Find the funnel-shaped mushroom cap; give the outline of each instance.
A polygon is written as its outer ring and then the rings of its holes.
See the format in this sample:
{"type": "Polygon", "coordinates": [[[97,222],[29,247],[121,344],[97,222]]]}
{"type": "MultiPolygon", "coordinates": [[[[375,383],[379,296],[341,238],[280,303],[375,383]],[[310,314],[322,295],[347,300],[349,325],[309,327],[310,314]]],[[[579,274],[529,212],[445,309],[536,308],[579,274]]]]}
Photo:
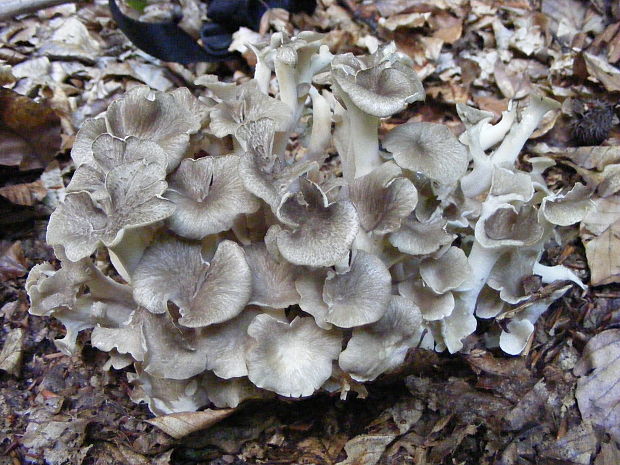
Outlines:
{"type": "Polygon", "coordinates": [[[445,125],[430,123],[421,122],[403,124],[396,127],[386,135],[383,144],[386,149],[393,154],[394,159],[399,166],[410,171],[421,173],[438,183],[451,185],[458,181],[466,172],[469,160],[469,156],[466,146],[460,143],[445,125]]]}
{"type": "Polygon", "coordinates": [[[400,296],[392,296],[385,315],[378,321],[371,325],[355,329],[346,349],[339,356],[339,366],[354,379],[358,381],[371,381],[381,374],[402,364],[409,348],[417,346],[420,342],[423,330],[422,317],[420,311],[412,301],[400,296]]]}
{"type": "Polygon", "coordinates": [[[288,261],[294,264],[312,266],[332,266],[345,258],[356,235],[359,227],[356,211],[351,202],[345,200],[336,202],[330,204],[327,198],[318,185],[306,179],[300,178],[301,192],[296,194],[288,194],[283,200],[277,212],[278,218],[291,227],[291,230],[280,230],[276,236],[276,243],[281,254],[288,261]]]}
{"type": "Polygon", "coordinates": [[[393,162],[386,162],[367,175],[356,179],[353,184],[349,186],[349,198],[355,205],[361,226],[368,232],[373,231],[379,234],[383,234],[396,231],[400,228],[402,220],[408,216],[415,208],[418,198],[417,191],[412,182],[402,176],[402,170],[393,162]]]}
{"type": "Polygon", "coordinates": [[[534,196],[534,186],[530,174],[523,172],[499,167],[495,167],[493,171],[490,194],[495,197],[498,202],[527,202],[534,196]]]}
{"type": "Polygon", "coordinates": [[[424,319],[428,321],[433,321],[440,320],[450,315],[454,308],[455,302],[452,292],[447,292],[442,294],[438,294],[429,287],[424,285],[424,283],[411,279],[398,284],[399,294],[411,300],[420,310],[424,319]]]}
{"type": "Polygon", "coordinates": [[[222,379],[210,372],[205,372],[200,378],[200,384],[207,390],[209,400],[218,408],[235,408],[240,404],[246,400],[253,399],[263,399],[275,396],[273,393],[258,388],[250,382],[247,377],[226,379],[222,379]]]}
{"type": "Polygon", "coordinates": [[[163,379],[152,376],[143,370],[140,364],[136,364],[136,373],[127,373],[127,380],[135,387],[130,396],[132,400],[137,403],[144,401],[148,403],[149,410],[156,415],[163,415],[175,413],[195,411],[204,406],[209,402],[205,390],[201,388],[197,378],[193,378],[181,380],[163,379]]]}
{"type": "Polygon", "coordinates": [[[112,136],[106,133],[98,136],[92,144],[92,159],[86,163],[80,164],[76,170],[67,188],[67,192],[78,192],[82,191],[89,192],[94,201],[102,201],[108,196],[105,187],[105,176],[115,168],[125,164],[141,160],[144,164],[153,163],[166,169],[168,157],[161,147],[154,142],[130,137],[124,140],[112,136]]]}
{"type": "Polygon", "coordinates": [[[205,236],[225,231],[231,228],[236,217],[241,214],[254,213],[260,206],[258,200],[249,192],[245,188],[242,181],[237,172],[239,157],[234,155],[217,157],[205,157],[197,160],[187,159],[183,160],[179,167],[171,177],[165,196],[176,204],[176,209],[168,221],[171,229],[180,235],[192,239],[201,239],[205,236]]]}
{"type": "Polygon", "coordinates": [[[51,215],[47,233],[47,242],[51,245],[63,245],[67,256],[72,262],[91,255],[101,242],[109,247],[119,243],[126,228],[135,228],[148,225],[162,220],[171,215],[174,209],[173,203],[160,197],[166,188],[165,172],[161,165],[142,161],[135,161],[118,166],[110,171],[105,178],[105,193],[96,204],[87,192],[68,193],[62,204],[51,215]]]}
{"type": "Polygon", "coordinates": [[[325,320],[344,329],[376,322],[385,314],[390,299],[391,289],[391,276],[387,268],[379,258],[371,254],[357,250],[348,271],[341,273],[330,272],[323,288],[323,299],[328,306],[328,310],[325,320]]]}
{"type": "Polygon", "coordinates": [[[526,205],[518,209],[510,204],[486,205],[480,219],[477,223],[475,229],[476,240],[485,248],[495,248],[511,246],[516,247],[529,246],[541,239],[545,228],[538,223],[538,212],[534,207],[526,205]]]}
{"type": "Polygon", "coordinates": [[[404,109],[410,103],[424,99],[425,95],[422,83],[413,69],[398,61],[394,45],[389,45],[381,48],[372,56],[359,58],[350,53],[336,56],[332,62],[332,78],[342,91],[353,103],[365,113],[378,117],[388,117],[404,109]]]}
{"type": "Polygon", "coordinates": [[[154,313],[163,313],[167,311],[168,300],[177,305],[182,316],[178,321],[181,325],[188,327],[200,327],[227,321],[240,313],[248,302],[251,292],[251,274],[241,247],[231,241],[224,241],[220,243],[210,263],[203,261],[200,245],[191,244],[170,238],[160,240],[149,247],[144,254],[134,273],[134,297],[138,303],[154,313]]]}
{"type": "Polygon", "coordinates": [[[290,110],[286,104],[261,92],[257,87],[256,82],[252,81],[237,88],[236,98],[217,104],[211,112],[211,120],[209,128],[216,137],[224,137],[231,134],[238,137],[238,130],[245,125],[265,119],[270,120],[273,124],[276,131],[285,130],[290,118],[290,110]]]}
{"type": "Polygon", "coordinates": [[[321,387],[330,376],[332,371],[332,361],[338,357],[341,349],[341,334],[335,330],[327,331],[318,327],[312,318],[295,318],[290,324],[276,319],[266,314],[257,316],[248,328],[248,334],[252,340],[246,354],[249,380],[259,387],[273,391],[280,395],[290,397],[299,397],[308,396],[321,387]]]}

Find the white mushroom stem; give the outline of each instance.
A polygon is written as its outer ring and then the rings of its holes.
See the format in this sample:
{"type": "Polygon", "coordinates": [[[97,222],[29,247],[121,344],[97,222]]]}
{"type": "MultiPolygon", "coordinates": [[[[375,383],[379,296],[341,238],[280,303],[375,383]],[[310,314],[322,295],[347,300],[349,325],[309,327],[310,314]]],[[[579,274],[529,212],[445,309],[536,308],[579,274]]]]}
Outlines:
{"type": "Polygon", "coordinates": [[[298,68],[299,78],[299,83],[311,83],[312,79],[315,75],[328,67],[331,63],[334,57],[334,56],[326,45],[322,45],[319,50],[319,54],[313,54],[310,59],[302,66],[298,68]]]}
{"type": "Polygon", "coordinates": [[[382,161],[379,154],[378,132],[379,122],[379,118],[368,114],[359,109],[344,92],[340,92],[340,96],[346,104],[346,116],[349,120],[349,144],[351,145],[353,153],[355,170],[354,177],[357,178],[367,175],[376,167],[381,165],[382,161]]]}
{"type": "Polygon", "coordinates": [[[469,198],[474,198],[490,189],[493,171],[493,163],[491,158],[483,150],[481,141],[485,123],[481,123],[470,128],[467,132],[466,144],[468,145],[469,151],[473,161],[473,170],[461,178],[461,187],[465,196],[469,198]]]}
{"type": "MultiPolygon", "coordinates": [[[[294,66],[286,63],[276,57],[274,61],[274,66],[280,92],[280,100],[287,105],[288,105],[291,110],[291,120],[297,112],[298,103],[297,84],[297,74],[294,66]]],[[[291,125],[295,123],[292,120],[291,125]]]]}
{"type": "Polygon", "coordinates": [[[516,117],[516,107],[511,100],[506,111],[502,112],[502,119],[494,125],[488,123],[484,124],[480,134],[480,146],[483,151],[487,150],[497,144],[501,142],[512,126],[516,117]]]}
{"type": "Polygon", "coordinates": [[[312,106],[313,115],[312,130],[307,152],[304,159],[307,161],[317,161],[321,163],[325,160],[326,150],[331,140],[331,111],[329,103],[325,97],[320,94],[314,87],[311,87],[309,92],[312,99],[313,108],[312,106]]]}
{"type": "Polygon", "coordinates": [[[496,151],[492,155],[493,164],[497,166],[513,167],[520,152],[527,140],[536,129],[546,113],[553,109],[559,108],[560,104],[552,99],[538,96],[531,96],[528,107],[522,113],[521,120],[517,125],[513,126],[496,151]]]}
{"type": "Polygon", "coordinates": [[[460,299],[465,305],[466,310],[473,314],[478,297],[482,289],[486,283],[496,262],[505,250],[501,248],[492,249],[481,246],[478,241],[475,241],[468,257],[468,261],[472,273],[469,279],[456,290],[463,291],[460,295],[460,299]]]}
{"type": "Polygon", "coordinates": [[[549,283],[560,280],[567,280],[573,282],[585,290],[586,287],[583,283],[577,276],[577,275],[568,268],[562,265],[550,266],[543,265],[539,263],[536,263],[533,268],[532,273],[541,276],[543,284],[549,283]]]}

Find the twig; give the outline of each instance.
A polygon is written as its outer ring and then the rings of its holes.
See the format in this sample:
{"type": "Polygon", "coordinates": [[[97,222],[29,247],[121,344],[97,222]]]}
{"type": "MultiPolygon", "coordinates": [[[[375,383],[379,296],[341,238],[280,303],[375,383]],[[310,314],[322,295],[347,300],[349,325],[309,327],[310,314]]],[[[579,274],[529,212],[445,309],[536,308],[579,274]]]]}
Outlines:
{"type": "Polygon", "coordinates": [[[47,8],[66,3],[74,3],[79,0],[3,0],[0,4],[0,21],[10,19],[17,15],[35,12],[41,9],[47,8]]]}

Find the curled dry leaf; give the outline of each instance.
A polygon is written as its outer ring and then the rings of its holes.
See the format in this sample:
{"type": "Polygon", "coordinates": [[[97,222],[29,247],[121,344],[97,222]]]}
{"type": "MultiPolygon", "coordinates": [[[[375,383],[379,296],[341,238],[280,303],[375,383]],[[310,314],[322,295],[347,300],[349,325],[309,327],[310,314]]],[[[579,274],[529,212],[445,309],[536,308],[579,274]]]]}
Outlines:
{"type": "Polygon", "coordinates": [[[61,129],[59,116],[46,104],[37,102],[6,88],[0,88],[0,165],[17,166],[23,170],[44,168],[60,149],[61,145],[61,129]]]}
{"type": "Polygon", "coordinates": [[[236,409],[225,409],[217,410],[207,409],[207,410],[196,412],[187,412],[175,413],[147,420],[147,422],[157,427],[174,438],[179,439],[191,433],[202,430],[206,430],[215,424],[230,416],[236,409]]]}
{"type": "Polygon", "coordinates": [[[20,372],[23,352],[22,347],[25,336],[25,330],[22,328],[16,328],[9,331],[9,332],[5,339],[4,344],[0,353],[0,370],[3,370],[14,376],[18,376],[20,372]]]}
{"type": "Polygon", "coordinates": [[[2,241],[0,244],[0,280],[4,281],[18,277],[24,276],[28,271],[20,241],[12,243],[2,241]]]}
{"type": "Polygon", "coordinates": [[[584,350],[582,358],[575,367],[574,372],[579,378],[575,395],[583,418],[602,428],[616,440],[620,442],[620,391],[618,387],[620,383],[620,329],[610,329],[602,332],[590,340],[584,350]]]}

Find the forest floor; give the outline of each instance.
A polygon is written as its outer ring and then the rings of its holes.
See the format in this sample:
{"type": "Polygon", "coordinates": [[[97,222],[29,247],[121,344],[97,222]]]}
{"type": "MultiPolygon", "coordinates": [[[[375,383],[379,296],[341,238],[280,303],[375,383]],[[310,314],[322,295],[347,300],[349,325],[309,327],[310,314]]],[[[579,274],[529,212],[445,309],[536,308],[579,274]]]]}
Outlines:
{"type": "MultiPolygon", "coordinates": [[[[620,95],[620,6],[604,0],[497,0],[382,0],[366,4],[321,0],[313,16],[271,10],[262,22],[262,30],[316,30],[324,33],[332,51],[364,53],[373,43],[393,40],[410,57],[428,92],[425,102],[384,122],[384,126],[407,120],[447,123],[456,133],[462,129],[454,103],[466,102],[500,115],[510,99],[522,99],[535,89],[563,102],[562,108],[550,116],[527,146],[521,162],[526,168],[528,156],[547,154],[558,163],[544,173],[551,190],[560,191],[581,180],[591,186],[600,215],[588,223],[565,228],[544,254],[545,264],[565,264],[589,285],[585,291],[575,285],[537,321],[535,334],[520,358],[487,349],[481,336],[485,323],[465,341],[464,350],[454,355],[413,349],[402,369],[367,385],[367,399],[319,395],[302,401],[251,401],[211,428],[176,440],[145,420],[153,418],[146,406],[131,403],[125,371],[103,370],[107,355],[91,347],[87,330],[80,335],[81,353],[72,357],[60,353],[52,341],[65,333],[58,320],[28,315],[29,302],[24,286],[28,270],[38,262],[55,260],[44,238],[49,215],[60,199],[73,168],[68,152],[83,120],[97,115],[127,89],[142,83],[162,91],[186,85],[199,96],[202,90],[193,84],[196,77],[209,72],[240,83],[251,74],[252,58],[247,52],[225,63],[183,66],[154,59],[136,49],[115,26],[105,1],[98,0],[50,8],[0,24],[0,103],[0,464],[131,464],[321,464],[366,465],[382,464],[615,465],[620,464],[620,168],[620,129],[614,107],[620,95]],[[612,129],[601,144],[575,139],[576,129],[608,124],[612,129]]],[[[200,2],[187,0],[185,28],[197,32],[200,2]]],[[[233,46],[257,33],[243,30],[233,46]]]]}

